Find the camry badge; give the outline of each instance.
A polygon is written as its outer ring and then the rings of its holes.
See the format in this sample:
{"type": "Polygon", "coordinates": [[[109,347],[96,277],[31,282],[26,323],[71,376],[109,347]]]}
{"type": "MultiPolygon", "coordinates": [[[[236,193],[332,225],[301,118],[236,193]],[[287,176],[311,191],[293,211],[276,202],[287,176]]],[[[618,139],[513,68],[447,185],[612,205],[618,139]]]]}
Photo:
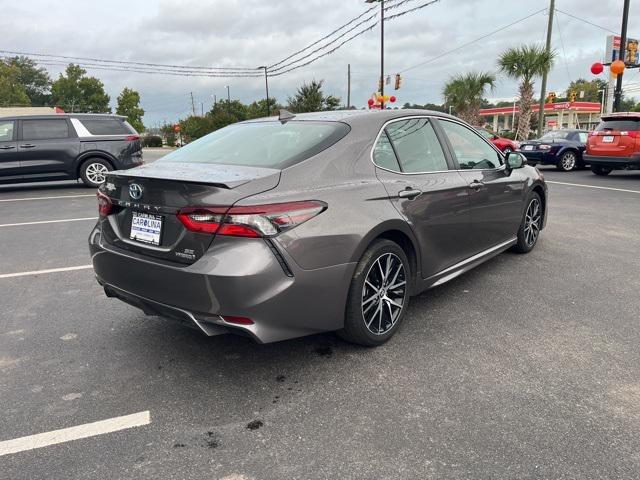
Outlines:
{"type": "Polygon", "coordinates": [[[142,198],[143,190],[141,186],[135,183],[134,183],[129,186],[129,193],[130,197],[134,200],[138,200],[142,198]]]}

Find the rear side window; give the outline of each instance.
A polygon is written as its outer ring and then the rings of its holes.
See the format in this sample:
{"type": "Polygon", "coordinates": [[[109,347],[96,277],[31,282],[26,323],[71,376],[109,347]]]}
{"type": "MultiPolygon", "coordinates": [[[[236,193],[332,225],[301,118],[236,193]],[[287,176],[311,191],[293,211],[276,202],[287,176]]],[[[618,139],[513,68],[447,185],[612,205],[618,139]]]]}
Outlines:
{"type": "Polygon", "coordinates": [[[0,121],[0,141],[12,141],[14,138],[14,121],[0,121]]]}
{"type": "Polygon", "coordinates": [[[402,172],[409,173],[435,172],[449,170],[445,155],[429,119],[425,118],[412,118],[393,122],[386,127],[386,131],[397,153],[402,172]]]}
{"type": "Polygon", "coordinates": [[[398,161],[386,131],[383,131],[380,136],[377,142],[373,153],[374,163],[378,166],[396,172],[401,171],[398,161]]]}
{"type": "Polygon", "coordinates": [[[195,141],[157,161],[235,165],[282,169],[307,159],[328,148],[341,139],[350,131],[349,125],[339,122],[289,121],[284,124],[278,121],[266,121],[234,124],[218,130],[195,141]]]}
{"type": "Polygon", "coordinates": [[[603,131],[607,130],[620,131],[640,131],[640,118],[638,119],[630,119],[608,120],[604,120],[596,127],[596,131],[603,131]]]}
{"type": "Polygon", "coordinates": [[[127,135],[135,133],[132,127],[130,127],[127,123],[115,118],[99,119],[79,118],[80,121],[89,132],[93,135],[127,135]]]}
{"type": "Polygon", "coordinates": [[[69,137],[69,128],[66,119],[44,119],[40,120],[22,120],[22,136],[23,140],[63,139],[69,137]]]}

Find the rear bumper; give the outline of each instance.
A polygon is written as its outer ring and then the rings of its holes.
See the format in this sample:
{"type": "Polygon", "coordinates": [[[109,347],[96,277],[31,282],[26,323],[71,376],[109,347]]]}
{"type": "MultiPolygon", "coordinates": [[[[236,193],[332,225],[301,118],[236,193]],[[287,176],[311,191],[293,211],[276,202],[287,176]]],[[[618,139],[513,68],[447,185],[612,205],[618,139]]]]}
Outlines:
{"type": "Polygon", "coordinates": [[[351,263],[313,270],[301,270],[284,250],[275,244],[290,270],[289,277],[265,240],[228,237],[216,240],[206,254],[190,266],[169,266],[118,251],[102,243],[99,224],[90,235],[89,244],[96,276],[108,296],[115,297],[139,308],[148,314],[170,318],[192,326],[209,335],[231,332],[249,335],[259,342],[266,343],[342,328],[349,283],[356,264],[351,263]],[[253,325],[239,325],[226,322],[223,315],[251,318],[253,325]]]}
{"type": "Polygon", "coordinates": [[[585,162],[593,166],[594,165],[606,167],[614,169],[622,169],[629,168],[640,169],[640,154],[635,154],[629,157],[602,156],[584,155],[585,162]]]}

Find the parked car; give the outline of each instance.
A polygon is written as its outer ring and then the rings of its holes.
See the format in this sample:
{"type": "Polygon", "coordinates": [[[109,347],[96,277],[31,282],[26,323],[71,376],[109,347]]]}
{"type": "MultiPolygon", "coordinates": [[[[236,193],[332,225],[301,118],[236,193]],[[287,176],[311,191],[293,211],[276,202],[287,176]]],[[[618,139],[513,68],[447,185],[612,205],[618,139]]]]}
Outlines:
{"type": "Polygon", "coordinates": [[[598,175],[608,175],[612,170],[629,169],[640,169],[640,113],[631,112],[610,114],[603,116],[600,123],[593,133],[589,136],[585,160],[590,163],[592,172],[598,175]]]}
{"type": "MultiPolygon", "coordinates": [[[[212,335],[231,332],[246,335],[260,342],[271,342],[336,329],[343,338],[364,345],[381,345],[396,332],[406,313],[410,296],[446,282],[509,248],[525,253],[533,249],[546,222],[547,189],[543,177],[515,151],[505,157],[474,128],[446,114],[417,110],[328,112],[294,115],[281,111],[281,118],[258,119],[228,126],[191,143],[153,163],[129,170],[109,172],[105,184],[98,190],[99,220],[88,239],[96,277],[106,294],[138,307],[148,314],[172,318],[212,335]]],[[[509,298],[514,286],[490,294],[509,298]]]]}
{"type": "Polygon", "coordinates": [[[492,143],[501,151],[506,154],[510,152],[518,150],[518,144],[512,140],[502,137],[495,133],[490,132],[483,128],[478,128],[478,131],[484,136],[492,143]]]}
{"type": "Polygon", "coordinates": [[[555,165],[558,170],[567,172],[579,168],[583,168],[586,163],[583,157],[589,132],[585,130],[565,129],[561,130],[553,130],[546,133],[539,139],[522,142],[519,149],[527,158],[530,165],[555,165]]]}
{"type": "Polygon", "coordinates": [[[11,117],[0,118],[0,183],[45,181],[81,178],[87,186],[97,187],[104,182],[105,174],[110,171],[131,168],[142,164],[142,149],[138,134],[128,123],[125,117],[110,115],[82,114],[57,114],[53,115],[11,117]]]}

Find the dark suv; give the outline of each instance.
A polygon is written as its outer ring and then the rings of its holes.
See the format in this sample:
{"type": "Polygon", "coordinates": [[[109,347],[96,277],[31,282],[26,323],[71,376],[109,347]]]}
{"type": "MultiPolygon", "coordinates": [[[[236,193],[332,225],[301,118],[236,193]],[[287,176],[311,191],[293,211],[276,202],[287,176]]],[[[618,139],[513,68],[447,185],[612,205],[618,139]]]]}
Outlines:
{"type": "Polygon", "coordinates": [[[143,163],[141,142],[138,134],[124,117],[104,114],[59,114],[49,115],[10,117],[0,118],[0,183],[61,180],[81,178],[87,186],[96,187],[102,184],[108,171],[132,168],[143,163]]]}

